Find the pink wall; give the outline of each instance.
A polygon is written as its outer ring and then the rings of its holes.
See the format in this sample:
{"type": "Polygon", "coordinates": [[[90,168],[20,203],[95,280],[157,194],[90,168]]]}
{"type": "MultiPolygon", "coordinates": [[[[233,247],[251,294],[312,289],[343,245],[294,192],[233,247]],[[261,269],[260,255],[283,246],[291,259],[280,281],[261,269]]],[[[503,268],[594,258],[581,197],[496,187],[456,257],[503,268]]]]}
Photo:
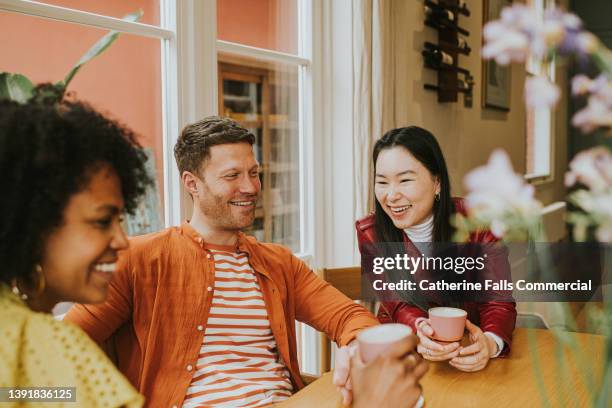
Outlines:
{"type": "MultiPolygon", "coordinates": [[[[76,98],[89,102],[97,109],[125,124],[138,134],[142,144],[154,149],[159,183],[162,190],[162,133],[160,40],[122,34],[112,46],[101,55],[82,67],[67,89],[74,93],[76,98]]],[[[63,79],[73,65],[107,31],[7,12],[0,12],[0,71],[16,72],[24,74],[34,82],[54,82],[63,79]]],[[[141,7],[150,21],[159,21],[158,1],[128,0],[83,1],[67,0],[55,0],[50,2],[120,17],[141,7]],[[96,5],[96,10],[87,6],[96,5]]]]}
{"type": "Polygon", "coordinates": [[[218,38],[223,40],[290,53],[297,54],[297,0],[217,0],[217,22],[218,38]]]}

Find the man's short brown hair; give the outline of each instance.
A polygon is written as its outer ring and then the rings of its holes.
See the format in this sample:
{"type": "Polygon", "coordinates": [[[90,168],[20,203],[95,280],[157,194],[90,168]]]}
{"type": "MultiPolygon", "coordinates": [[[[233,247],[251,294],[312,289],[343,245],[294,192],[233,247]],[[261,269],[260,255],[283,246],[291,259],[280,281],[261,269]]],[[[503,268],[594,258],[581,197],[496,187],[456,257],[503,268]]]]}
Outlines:
{"type": "Polygon", "coordinates": [[[185,171],[197,174],[201,167],[203,160],[210,156],[210,147],[216,145],[245,142],[253,145],[255,142],[255,136],[237,122],[229,118],[223,118],[216,116],[209,116],[197,122],[186,126],[181,133],[174,148],[174,155],[181,175],[185,171]]]}

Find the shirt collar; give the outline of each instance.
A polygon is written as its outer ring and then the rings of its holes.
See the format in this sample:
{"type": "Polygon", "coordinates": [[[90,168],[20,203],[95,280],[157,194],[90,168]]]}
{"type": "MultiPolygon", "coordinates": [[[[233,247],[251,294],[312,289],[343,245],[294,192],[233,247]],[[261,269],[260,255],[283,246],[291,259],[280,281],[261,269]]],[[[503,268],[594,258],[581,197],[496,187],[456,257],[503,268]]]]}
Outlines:
{"type": "MultiPolygon", "coordinates": [[[[262,267],[259,261],[259,256],[257,255],[256,246],[257,240],[253,237],[249,237],[242,232],[238,232],[237,245],[236,245],[238,252],[247,254],[249,259],[249,263],[253,270],[265,276],[270,277],[267,271],[262,267]]],[[[181,232],[195,242],[203,249],[205,245],[205,240],[189,223],[186,219],[181,226],[181,232]]]]}

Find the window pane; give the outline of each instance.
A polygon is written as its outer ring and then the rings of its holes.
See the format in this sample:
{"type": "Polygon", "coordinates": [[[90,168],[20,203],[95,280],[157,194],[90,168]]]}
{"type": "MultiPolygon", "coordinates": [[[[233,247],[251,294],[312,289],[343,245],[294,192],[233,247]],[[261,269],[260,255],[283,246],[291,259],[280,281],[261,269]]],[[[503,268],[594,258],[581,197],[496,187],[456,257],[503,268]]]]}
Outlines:
{"type": "Polygon", "coordinates": [[[140,9],[144,12],[139,22],[152,25],[159,25],[160,17],[159,19],[160,11],[159,0],[36,0],[43,3],[80,10],[112,17],[121,18],[140,9]]]}
{"type": "Polygon", "coordinates": [[[220,85],[219,110],[222,115],[233,118],[249,129],[258,138],[254,148],[257,159],[262,165],[263,171],[261,175],[262,192],[256,213],[255,225],[248,231],[262,241],[281,243],[289,247],[295,252],[300,252],[300,236],[299,232],[300,210],[298,105],[298,67],[266,63],[241,57],[237,58],[221,54],[219,68],[220,85]]]}
{"type": "MultiPolygon", "coordinates": [[[[92,106],[106,115],[121,122],[136,133],[141,143],[150,152],[152,169],[157,179],[157,191],[153,191],[148,201],[149,207],[141,209],[140,214],[148,214],[146,219],[140,220],[141,228],[130,225],[131,234],[161,228],[163,209],[163,183],[162,126],[160,40],[123,34],[105,52],[83,66],[67,89],[77,99],[89,102],[92,106]]],[[[56,82],[62,79],[85,52],[100,38],[106,34],[105,30],[38,18],[14,13],[0,12],[0,37],[4,39],[0,44],[0,72],[5,71],[24,74],[35,83],[56,82]]]]}
{"type": "Polygon", "coordinates": [[[217,0],[217,25],[218,39],[297,55],[298,51],[298,37],[297,0],[217,0]]]}

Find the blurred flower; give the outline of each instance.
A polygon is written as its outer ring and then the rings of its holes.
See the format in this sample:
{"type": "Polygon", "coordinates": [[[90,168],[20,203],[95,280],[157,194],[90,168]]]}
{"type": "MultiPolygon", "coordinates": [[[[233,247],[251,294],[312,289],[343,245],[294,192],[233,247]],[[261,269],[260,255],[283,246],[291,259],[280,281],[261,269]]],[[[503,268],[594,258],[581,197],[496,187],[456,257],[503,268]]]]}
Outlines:
{"type": "Polygon", "coordinates": [[[522,62],[526,60],[529,52],[529,39],[527,35],[518,31],[509,28],[499,21],[494,21],[486,25],[483,32],[486,42],[482,50],[482,56],[486,59],[494,59],[499,65],[506,65],[512,62],[522,62]]]}
{"type": "Polygon", "coordinates": [[[528,7],[522,4],[516,4],[511,7],[507,7],[502,10],[500,19],[487,23],[484,28],[483,33],[485,44],[482,51],[483,58],[488,59],[495,59],[498,64],[502,65],[506,65],[512,62],[521,62],[525,61],[529,53],[530,38],[537,26],[537,18],[528,7]]]}
{"type": "Polygon", "coordinates": [[[578,183],[582,184],[592,191],[597,192],[605,191],[607,189],[612,189],[612,155],[607,148],[600,146],[578,153],[570,163],[570,170],[565,176],[565,186],[570,187],[578,183]]]}
{"type": "Polygon", "coordinates": [[[589,133],[599,128],[612,128],[612,107],[604,102],[605,101],[593,94],[589,99],[586,107],[575,114],[572,120],[572,124],[577,127],[584,133],[589,133]]]}
{"type": "Polygon", "coordinates": [[[566,174],[565,181],[568,187],[580,184],[587,187],[576,191],[570,195],[569,200],[582,209],[585,213],[573,217],[579,228],[596,227],[595,233],[598,241],[603,242],[612,242],[612,154],[607,148],[600,146],[579,153],[570,164],[570,171],[566,174]]]}
{"type": "Polygon", "coordinates": [[[578,51],[584,54],[591,54],[595,53],[598,49],[600,43],[596,36],[589,32],[582,32],[577,36],[576,41],[576,47],[578,51]]]}
{"type": "MultiPolygon", "coordinates": [[[[595,238],[600,242],[604,242],[608,243],[612,242],[612,189],[601,192],[596,192],[589,190],[579,190],[573,193],[568,197],[569,201],[583,210],[585,214],[575,213],[571,213],[569,218],[574,220],[574,225],[580,229],[585,229],[585,227],[595,227],[595,238]]],[[[587,237],[582,236],[581,240],[587,237]]]]}
{"type": "Polygon", "coordinates": [[[542,76],[534,76],[527,79],[525,83],[525,99],[528,106],[535,108],[551,108],[556,104],[560,96],[560,92],[557,86],[552,83],[546,78],[542,76]]]}
{"type": "Polygon", "coordinates": [[[582,22],[575,14],[569,13],[555,7],[546,10],[544,16],[544,22],[541,29],[536,37],[542,37],[543,40],[536,38],[535,42],[541,41],[545,43],[546,51],[553,49],[562,54],[567,54],[581,52],[579,39],[582,32],[582,22]]]}
{"type": "Polygon", "coordinates": [[[552,49],[564,54],[596,50],[597,42],[593,43],[593,38],[583,35],[581,20],[574,14],[565,12],[557,7],[546,10],[543,20],[539,19],[533,9],[523,4],[515,4],[502,10],[500,19],[492,21],[486,24],[483,32],[485,43],[482,53],[484,59],[495,59],[498,64],[506,65],[512,62],[524,62],[530,54],[539,59],[545,58],[552,49]]]}
{"type": "Polygon", "coordinates": [[[494,235],[499,238],[504,236],[508,230],[508,225],[507,227],[506,223],[499,219],[494,219],[491,223],[490,230],[493,234],[494,235]]]}
{"type": "Polygon", "coordinates": [[[575,95],[589,95],[587,106],[583,109],[576,113],[572,120],[573,125],[580,128],[584,133],[588,133],[598,128],[612,128],[612,82],[603,74],[593,80],[582,74],[574,77],[572,81],[572,93],[575,95]]]}
{"type": "Polygon", "coordinates": [[[489,227],[496,236],[501,237],[514,228],[525,228],[533,225],[540,214],[541,204],[534,197],[534,188],[524,182],[523,177],[513,171],[509,158],[506,152],[502,150],[496,150],[492,154],[487,164],[473,170],[464,177],[464,184],[468,192],[466,199],[466,205],[470,216],[479,224],[483,224],[489,227]]]}
{"type": "MultiPolygon", "coordinates": [[[[596,233],[596,237],[599,242],[608,243],[612,243],[612,218],[605,223],[600,225],[597,229],[596,233]]],[[[612,202],[607,204],[612,205],[612,202]]]]}
{"type": "Polygon", "coordinates": [[[586,94],[592,92],[593,88],[593,82],[590,78],[583,74],[580,74],[573,77],[571,86],[572,88],[572,94],[577,96],[586,94]]]}

